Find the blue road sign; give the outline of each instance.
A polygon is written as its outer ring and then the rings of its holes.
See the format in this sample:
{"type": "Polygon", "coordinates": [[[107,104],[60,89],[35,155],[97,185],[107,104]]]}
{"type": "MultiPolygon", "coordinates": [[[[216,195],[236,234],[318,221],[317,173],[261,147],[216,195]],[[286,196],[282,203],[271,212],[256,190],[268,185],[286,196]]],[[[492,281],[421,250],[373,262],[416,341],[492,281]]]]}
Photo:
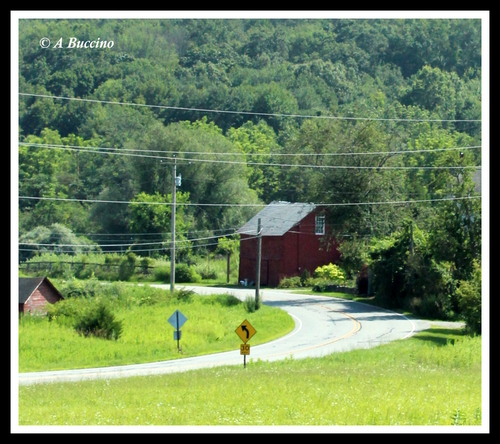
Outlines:
{"type": "Polygon", "coordinates": [[[187,321],[187,318],[178,310],[177,310],[169,317],[168,322],[177,330],[181,328],[183,324],[187,321]]]}

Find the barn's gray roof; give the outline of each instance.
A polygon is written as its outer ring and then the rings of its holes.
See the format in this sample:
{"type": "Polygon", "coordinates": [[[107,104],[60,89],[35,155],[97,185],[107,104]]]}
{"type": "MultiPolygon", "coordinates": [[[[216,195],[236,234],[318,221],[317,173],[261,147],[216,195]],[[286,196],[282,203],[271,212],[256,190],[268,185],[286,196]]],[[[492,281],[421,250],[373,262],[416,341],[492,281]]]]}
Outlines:
{"type": "Polygon", "coordinates": [[[242,234],[253,235],[257,235],[258,219],[261,218],[262,236],[282,236],[305,217],[315,209],[315,205],[311,203],[294,203],[279,201],[273,201],[258,213],[239,229],[238,233],[242,234]]]}
{"type": "Polygon", "coordinates": [[[46,277],[37,277],[25,278],[19,277],[19,303],[25,303],[30,296],[40,285],[44,280],[46,281],[56,294],[58,294],[62,299],[63,297],[61,294],[46,277]]]}

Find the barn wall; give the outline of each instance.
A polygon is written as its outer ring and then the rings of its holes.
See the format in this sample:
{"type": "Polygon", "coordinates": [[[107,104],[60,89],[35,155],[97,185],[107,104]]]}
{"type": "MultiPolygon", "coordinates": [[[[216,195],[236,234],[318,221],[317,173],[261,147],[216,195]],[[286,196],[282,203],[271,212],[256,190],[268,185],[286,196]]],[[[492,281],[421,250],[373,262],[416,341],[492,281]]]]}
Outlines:
{"type": "Polygon", "coordinates": [[[283,246],[284,252],[280,279],[284,277],[299,276],[307,269],[312,276],[316,267],[330,263],[338,263],[340,256],[334,244],[328,248],[325,242],[325,236],[315,235],[315,214],[312,213],[307,216],[296,226],[283,235],[283,246]]]}
{"type": "MultiPolygon", "coordinates": [[[[278,236],[266,236],[262,238],[261,261],[261,285],[276,286],[279,282],[279,276],[281,272],[281,264],[283,253],[282,238],[278,236]]],[[[246,277],[248,283],[255,281],[256,275],[257,239],[253,238],[249,239],[249,236],[241,235],[240,250],[239,273],[238,281],[244,281],[246,277]]]]}
{"type": "MultiPolygon", "coordinates": [[[[335,245],[328,246],[323,242],[325,236],[315,235],[315,214],[311,213],[298,224],[282,236],[262,236],[261,277],[261,285],[277,286],[282,278],[301,275],[306,268],[312,275],[317,267],[330,263],[339,263],[340,255],[335,245]]],[[[254,281],[256,274],[257,238],[248,239],[251,236],[241,235],[239,273],[239,281],[247,278],[249,282],[254,281]]]]}
{"type": "MultiPolygon", "coordinates": [[[[305,218],[301,222],[298,228],[292,231],[299,231],[298,239],[298,260],[297,273],[300,275],[306,268],[312,275],[316,267],[331,263],[337,264],[340,259],[340,254],[337,249],[337,245],[327,245],[325,235],[315,235],[315,214],[311,213],[305,218]]],[[[286,236],[292,233],[285,233],[286,236]]]]}

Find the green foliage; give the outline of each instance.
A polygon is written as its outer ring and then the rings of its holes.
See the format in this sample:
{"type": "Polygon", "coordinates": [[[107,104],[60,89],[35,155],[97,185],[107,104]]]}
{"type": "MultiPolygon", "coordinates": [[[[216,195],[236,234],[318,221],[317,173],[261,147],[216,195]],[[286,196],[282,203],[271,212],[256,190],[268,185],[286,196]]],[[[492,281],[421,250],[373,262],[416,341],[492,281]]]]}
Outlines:
{"type": "Polygon", "coordinates": [[[262,302],[260,298],[256,301],[255,297],[253,296],[247,296],[244,301],[244,305],[246,312],[251,313],[253,313],[261,308],[262,302]]]}
{"type": "Polygon", "coordinates": [[[167,289],[146,285],[140,286],[122,282],[117,282],[100,286],[98,295],[91,297],[68,298],[50,306],[50,317],[42,317],[34,323],[26,316],[19,320],[19,372],[58,369],[98,367],[160,361],[179,358],[179,353],[172,337],[172,327],[166,321],[177,308],[189,319],[182,329],[182,349],[184,357],[238,349],[239,338],[233,332],[246,316],[259,332],[253,344],[263,343],[277,338],[295,328],[293,320],[285,311],[263,305],[255,313],[248,313],[240,300],[230,295],[198,296],[179,287],[173,294],[167,289]],[[99,317],[96,308],[100,303],[104,304],[115,317],[115,321],[121,322],[123,329],[117,341],[103,341],[99,337],[79,335],[74,328],[76,321],[82,319],[92,320],[99,317]]]}
{"type": "Polygon", "coordinates": [[[340,255],[341,264],[342,268],[345,272],[346,278],[349,279],[353,278],[360,271],[361,271],[368,261],[368,247],[364,241],[355,235],[354,236],[345,238],[339,243],[338,248],[340,255]]]}
{"type": "Polygon", "coordinates": [[[240,239],[238,234],[237,236],[236,236],[232,238],[224,237],[220,237],[217,242],[217,250],[219,253],[229,255],[237,252],[239,248],[239,241],[240,239]]]}
{"type": "Polygon", "coordinates": [[[218,278],[218,274],[216,269],[206,266],[204,267],[198,268],[198,272],[203,280],[214,280],[218,278]]]}
{"type": "Polygon", "coordinates": [[[205,298],[202,302],[208,304],[218,304],[224,307],[232,307],[240,305],[242,302],[235,296],[227,294],[223,294],[225,295],[215,295],[209,298],[205,298]]]}
{"type": "Polygon", "coordinates": [[[370,252],[371,260],[370,268],[373,272],[373,282],[375,293],[391,307],[407,307],[417,315],[435,318],[452,319],[456,316],[458,309],[455,293],[456,287],[456,280],[453,275],[454,271],[454,264],[447,262],[436,262],[430,254],[428,246],[428,237],[413,224],[413,255],[411,251],[412,240],[409,223],[404,230],[396,233],[390,238],[373,245],[370,252]]]}
{"type": "Polygon", "coordinates": [[[314,275],[317,278],[322,279],[328,281],[333,284],[339,284],[345,282],[345,276],[343,272],[339,266],[331,263],[330,264],[322,266],[316,268],[314,275]]]}
{"type": "Polygon", "coordinates": [[[315,280],[311,276],[310,272],[306,269],[304,269],[300,276],[296,276],[286,277],[282,278],[279,283],[278,288],[293,288],[306,287],[312,285],[315,280]]]}
{"type": "Polygon", "coordinates": [[[464,280],[459,281],[459,286],[457,290],[458,302],[462,315],[466,323],[466,326],[469,331],[476,334],[481,334],[481,283],[481,264],[477,260],[474,264],[474,272],[471,280],[463,281],[464,280]]]}
{"type": "Polygon", "coordinates": [[[174,291],[173,299],[174,298],[179,301],[186,302],[188,302],[192,300],[192,298],[195,294],[193,290],[179,289],[174,291]]]}
{"type": "MultiPolygon", "coordinates": [[[[434,307],[449,313],[460,310],[453,288],[457,281],[471,281],[475,261],[481,261],[481,202],[474,184],[472,167],[481,164],[481,126],[481,93],[481,21],[477,19],[342,20],[328,19],[306,20],[52,20],[22,20],[19,27],[19,84],[21,93],[75,97],[77,101],[20,95],[19,109],[19,196],[75,199],[71,202],[19,198],[19,236],[21,261],[51,251],[78,256],[81,252],[99,251],[95,242],[112,243],[102,235],[125,236],[136,256],[163,257],[170,229],[171,165],[174,154],[182,179],[176,211],[177,260],[192,264],[195,254],[218,251],[237,256],[222,240],[218,247],[193,238],[207,238],[237,229],[258,211],[253,205],[277,200],[326,203],[329,248],[338,244],[345,278],[354,279],[367,263],[372,268],[377,293],[395,305],[412,304],[427,313],[434,307]],[[82,36],[102,35],[121,44],[111,51],[43,51],[35,44],[41,35],[82,36]],[[418,232],[415,236],[415,259],[409,260],[406,220],[412,218],[425,235],[425,250],[420,250],[418,232]],[[452,197],[461,199],[454,202],[376,205],[369,202],[419,201],[452,197]],[[119,102],[148,106],[110,106],[85,99],[119,102]],[[286,114],[311,116],[319,118],[289,118],[286,114]],[[118,205],[113,201],[131,201],[130,205],[118,205]],[[200,110],[242,111],[209,113],[200,110]],[[370,249],[366,238],[377,244],[370,249]],[[87,239],[74,233],[89,233],[87,239]]],[[[90,262],[72,267],[62,260],[45,271],[49,276],[108,279],[135,279],[127,260],[104,267],[91,267],[90,262]]],[[[158,279],[168,283],[170,271],[163,265],[154,271],[158,279]]],[[[205,267],[203,278],[215,278],[213,267],[205,267]]]]}
{"type": "Polygon", "coordinates": [[[162,265],[154,268],[153,275],[153,277],[155,281],[164,282],[169,282],[170,280],[170,276],[171,270],[169,265],[162,265]]]}
{"type": "Polygon", "coordinates": [[[119,265],[118,276],[120,280],[124,281],[128,281],[132,276],[134,274],[136,262],[136,256],[133,252],[129,252],[120,260],[119,265]]]}
{"type": "Polygon", "coordinates": [[[58,288],[61,292],[65,298],[72,298],[93,297],[97,295],[102,289],[102,284],[92,275],[90,279],[82,280],[76,278],[72,278],[63,282],[58,288]]]}
{"type": "Polygon", "coordinates": [[[186,264],[176,264],[175,271],[175,278],[176,282],[183,283],[195,283],[201,281],[201,276],[196,272],[194,268],[186,264]]]}
{"type": "Polygon", "coordinates": [[[295,288],[302,287],[302,284],[300,276],[294,276],[292,277],[286,277],[281,279],[279,283],[278,288],[295,288]]]}
{"type": "Polygon", "coordinates": [[[101,301],[96,304],[91,306],[83,313],[78,316],[75,322],[74,329],[80,334],[86,337],[93,336],[101,338],[118,340],[121,335],[123,330],[123,326],[121,321],[116,320],[115,316],[104,302],[101,301]]]}
{"type": "Polygon", "coordinates": [[[62,252],[76,254],[84,252],[100,251],[98,245],[83,236],[77,236],[68,228],[59,223],[53,223],[48,227],[42,226],[38,226],[19,237],[19,244],[23,250],[28,250],[28,252],[22,251],[21,259],[28,259],[36,253],[54,252],[58,253],[62,252]]]}
{"type": "Polygon", "coordinates": [[[359,271],[356,276],[356,289],[358,294],[371,296],[369,287],[370,281],[370,271],[368,266],[364,265],[359,271]]]}

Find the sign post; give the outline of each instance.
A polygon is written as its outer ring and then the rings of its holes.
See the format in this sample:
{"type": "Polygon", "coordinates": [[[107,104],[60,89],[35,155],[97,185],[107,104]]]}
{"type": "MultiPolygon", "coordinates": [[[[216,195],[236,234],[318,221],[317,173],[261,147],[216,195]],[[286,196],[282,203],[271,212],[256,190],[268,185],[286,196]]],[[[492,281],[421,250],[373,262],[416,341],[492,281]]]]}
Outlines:
{"type": "Polygon", "coordinates": [[[244,369],[246,366],[246,355],[250,355],[250,346],[247,342],[256,332],[253,326],[245,319],[235,331],[236,333],[244,343],[240,345],[240,353],[244,358],[244,369]]]}
{"type": "Polygon", "coordinates": [[[168,322],[175,328],[174,335],[174,340],[177,340],[177,344],[178,350],[178,352],[180,348],[179,345],[179,341],[181,337],[181,332],[180,328],[187,320],[187,318],[178,310],[177,310],[169,317],[168,322]]]}

